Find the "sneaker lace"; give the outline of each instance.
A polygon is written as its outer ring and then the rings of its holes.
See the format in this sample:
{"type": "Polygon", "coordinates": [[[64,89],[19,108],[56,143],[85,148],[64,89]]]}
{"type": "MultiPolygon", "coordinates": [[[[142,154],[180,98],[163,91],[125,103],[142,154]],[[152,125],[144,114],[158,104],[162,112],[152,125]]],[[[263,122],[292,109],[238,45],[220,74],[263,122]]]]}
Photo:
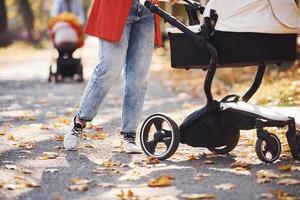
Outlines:
{"type": "Polygon", "coordinates": [[[126,137],[124,138],[128,143],[135,144],[136,144],[135,139],[134,137],[126,137]]]}
{"type": "Polygon", "coordinates": [[[79,123],[79,125],[77,124],[76,123],[72,130],[72,135],[79,137],[82,135],[83,128],[82,127],[79,123]]]}

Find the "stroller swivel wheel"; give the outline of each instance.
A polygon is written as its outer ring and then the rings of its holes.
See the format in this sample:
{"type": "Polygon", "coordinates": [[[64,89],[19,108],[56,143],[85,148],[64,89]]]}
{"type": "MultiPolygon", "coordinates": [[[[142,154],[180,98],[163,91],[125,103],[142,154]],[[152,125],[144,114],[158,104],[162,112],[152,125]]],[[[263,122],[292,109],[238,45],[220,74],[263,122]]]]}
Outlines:
{"type": "Polygon", "coordinates": [[[264,162],[267,163],[272,163],[278,159],[280,155],[281,151],[281,145],[280,141],[277,136],[273,134],[269,134],[268,138],[267,139],[259,138],[257,139],[255,147],[256,153],[259,159],[264,162]]]}
{"type": "Polygon", "coordinates": [[[141,129],[140,138],[141,146],[146,155],[156,158],[160,160],[164,160],[168,158],[173,155],[176,151],[179,145],[180,141],[180,134],[179,129],[177,125],[173,120],[166,116],[162,114],[154,114],[146,119],[143,124],[141,129]]]}
{"type": "Polygon", "coordinates": [[[235,135],[231,142],[228,145],[220,147],[208,148],[208,150],[214,153],[219,154],[226,154],[232,151],[237,145],[239,141],[240,135],[240,134],[239,130],[236,131],[238,131],[235,135]]]}

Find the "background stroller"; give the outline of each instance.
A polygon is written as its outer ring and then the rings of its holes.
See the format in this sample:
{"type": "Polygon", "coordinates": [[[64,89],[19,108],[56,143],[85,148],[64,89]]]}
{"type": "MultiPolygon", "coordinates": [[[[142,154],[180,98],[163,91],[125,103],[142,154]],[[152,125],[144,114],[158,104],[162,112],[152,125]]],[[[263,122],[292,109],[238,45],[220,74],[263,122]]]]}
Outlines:
{"type": "Polygon", "coordinates": [[[83,46],[84,37],[82,28],[77,18],[74,14],[70,13],[63,13],[59,15],[50,19],[49,24],[49,30],[53,44],[55,48],[58,52],[58,58],[55,59],[55,63],[50,65],[50,71],[48,81],[51,83],[53,76],[56,82],[63,82],[66,77],[72,78],[79,82],[83,82],[83,67],[81,62],[81,58],[74,58],[73,53],[78,49],[83,46]],[[53,66],[56,66],[56,70],[53,73],[53,66]]]}
{"type": "MultiPolygon", "coordinates": [[[[237,23],[246,19],[255,26],[257,22],[242,15],[227,22],[221,18],[218,22],[218,14],[224,7],[218,7],[218,3],[225,1],[211,0],[207,8],[202,7],[199,3],[183,0],[188,3],[188,15],[192,24],[198,24],[197,12],[204,13],[204,18],[202,26],[187,27],[155,5],[149,1],[145,1],[145,6],[155,13],[161,16],[164,20],[177,28],[170,31],[169,36],[171,47],[171,63],[174,68],[188,69],[192,68],[207,70],[204,86],[204,90],[207,100],[207,104],[187,117],[179,127],[171,118],[162,114],[155,114],[147,118],[141,127],[140,140],[143,151],[148,155],[162,160],[168,158],[174,154],[180,142],[195,147],[205,147],[214,153],[225,154],[234,149],[239,140],[240,130],[257,129],[257,139],[255,147],[258,158],[264,162],[271,163],[278,159],[281,152],[281,143],[277,136],[267,131],[264,127],[287,127],[286,135],[293,158],[300,161],[300,133],[296,130],[294,118],[288,117],[266,108],[248,103],[250,99],[257,91],[262,81],[267,64],[277,63],[296,60],[296,41],[298,30],[297,8],[293,0],[271,1],[257,1],[251,5],[262,5],[263,9],[255,9],[261,11],[268,10],[271,19],[268,24],[275,27],[276,34],[266,27],[260,32],[241,31],[241,29],[234,27],[238,24],[244,27],[245,23],[237,23]],[[217,68],[230,67],[251,66],[258,65],[257,73],[253,84],[247,92],[241,97],[235,94],[226,96],[220,101],[214,100],[211,91],[212,82],[217,68]],[[287,13],[289,17],[282,15],[282,8],[287,13]]],[[[227,0],[231,5],[244,4],[243,0],[227,0]]],[[[234,12],[228,15],[234,16],[234,12]]]]}

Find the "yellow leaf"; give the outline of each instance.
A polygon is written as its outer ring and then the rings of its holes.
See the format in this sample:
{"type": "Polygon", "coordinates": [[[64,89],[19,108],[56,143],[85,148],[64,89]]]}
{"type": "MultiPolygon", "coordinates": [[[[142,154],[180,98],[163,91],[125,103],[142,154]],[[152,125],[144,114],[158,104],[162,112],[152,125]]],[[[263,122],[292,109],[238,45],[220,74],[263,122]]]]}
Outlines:
{"type": "Polygon", "coordinates": [[[181,197],[181,198],[189,200],[205,199],[214,199],[215,197],[215,195],[213,194],[183,194],[179,196],[181,197]]]}
{"type": "Polygon", "coordinates": [[[195,155],[194,154],[190,154],[189,156],[188,154],[188,160],[196,160],[197,159],[195,155]]]}
{"type": "Polygon", "coordinates": [[[7,136],[7,139],[11,141],[16,141],[15,137],[14,136],[10,134],[10,135],[7,136]]]}
{"type": "Polygon", "coordinates": [[[56,159],[58,156],[58,154],[54,152],[43,152],[43,155],[38,158],[41,160],[56,159]]]}
{"type": "Polygon", "coordinates": [[[152,179],[148,182],[148,186],[151,187],[164,187],[171,186],[172,182],[172,181],[174,178],[170,176],[167,176],[163,175],[165,176],[160,176],[160,177],[156,179],[152,179]]]}
{"type": "Polygon", "coordinates": [[[28,181],[25,185],[28,187],[33,188],[40,188],[41,186],[41,185],[32,181],[31,181],[29,183],[28,181]]]}
{"type": "Polygon", "coordinates": [[[71,182],[77,185],[90,183],[91,181],[86,179],[74,178],[70,179],[71,182]]]}

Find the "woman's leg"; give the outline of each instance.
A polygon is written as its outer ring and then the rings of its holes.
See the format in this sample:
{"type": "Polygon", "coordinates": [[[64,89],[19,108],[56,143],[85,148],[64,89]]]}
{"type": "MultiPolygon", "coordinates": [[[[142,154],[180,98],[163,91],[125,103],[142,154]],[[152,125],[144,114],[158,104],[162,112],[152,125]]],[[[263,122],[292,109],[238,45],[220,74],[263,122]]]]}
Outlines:
{"type": "Polygon", "coordinates": [[[86,121],[90,121],[97,115],[98,109],[112,85],[119,79],[120,74],[125,63],[128,47],[131,24],[127,23],[125,28],[121,39],[119,43],[114,43],[99,39],[99,64],[95,68],[93,73],[84,91],[83,95],[81,99],[79,111],[76,118],[74,120],[74,126],[71,132],[65,135],[64,144],[65,148],[69,150],[74,150],[78,147],[80,138],[86,121]]]}
{"type": "Polygon", "coordinates": [[[134,139],[136,134],[136,130],[138,126],[143,106],[145,94],[146,93],[149,70],[152,58],[153,51],[154,45],[154,34],[155,28],[154,15],[149,12],[145,12],[139,20],[132,24],[127,55],[126,59],[125,72],[125,79],[124,94],[123,105],[122,122],[122,126],[121,133],[126,137],[130,137],[134,139]]]}

